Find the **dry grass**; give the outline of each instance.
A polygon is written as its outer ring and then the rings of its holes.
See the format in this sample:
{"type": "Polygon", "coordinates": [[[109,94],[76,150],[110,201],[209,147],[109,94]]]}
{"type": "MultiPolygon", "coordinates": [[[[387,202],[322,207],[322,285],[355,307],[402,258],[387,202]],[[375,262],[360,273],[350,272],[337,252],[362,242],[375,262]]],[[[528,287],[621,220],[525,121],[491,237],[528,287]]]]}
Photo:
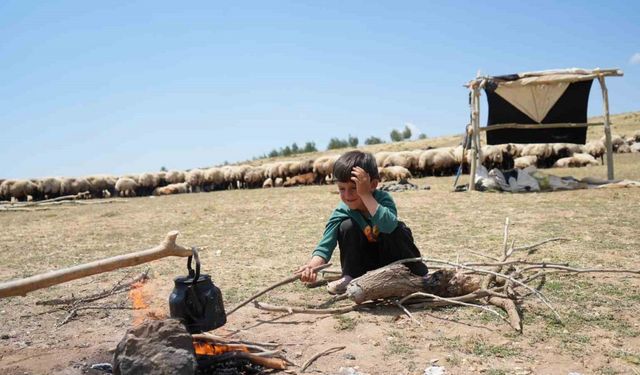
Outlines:
{"type": "MultiPolygon", "coordinates": [[[[340,366],[358,366],[367,373],[422,373],[431,359],[439,358],[449,373],[512,373],[530,368],[534,373],[638,373],[640,338],[640,281],[637,276],[582,275],[558,277],[549,281],[544,291],[566,321],[564,327],[553,322],[548,310],[533,300],[524,307],[525,333],[517,336],[491,315],[464,307],[414,313],[426,328],[420,328],[395,309],[379,309],[333,318],[298,316],[278,318],[247,306],[231,316],[225,330],[244,329],[240,334],[255,339],[281,341],[296,362],[303,362],[309,355],[333,344],[344,344],[356,360],[345,359],[342,353],[320,358],[312,368],[335,373],[340,366]]],[[[301,188],[220,192],[134,199],[118,204],[57,208],[42,212],[0,212],[0,278],[5,281],[156,245],[172,228],[180,230],[179,244],[206,247],[202,256],[203,266],[223,292],[226,305],[230,307],[262,288],[283,278],[308,259],[338,198],[332,186],[315,186],[301,188]]],[[[640,263],[638,220],[640,189],[592,190],[532,194],[450,193],[453,177],[418,179],[418,185],[430,184],[433,189],[394,194],[402,220],[412,228],[415,240],[424,255],[447,259],[476,260],[469,250],[498,256],[505,216],[514,223],[511,233],[520,245],[558,236],[571,237],[571,242],[548,244],[534,258],[552,261],[567,261],[577,266],[637,268],[640,263]]],[[[113,283],[124,275],[125,270],[60,285],[19,298],[0,300],[1,334],[5,336],[0,352],[0,373],[55,373],[86,356],[112,348],[130,324],[130,312],[118,310],[90,312],[57,329],[55,324],[65,317],[61,312],[35,316],[46,309],[35,305],[35,301],[62,295],[89,293],[113,283]]],[[[186,273],[184,259],[166,259],[151,263],[150,304],[165,309],[173,277],[186,273]]],[[[292,305],[318,304],[328,297],[322,290],[308,290],[297,283],[270,292],[263,300],[292,305]]],[[[640,154],[616,155],[616,177],[640,180],[640,154]]],[[[606,176],[605,166],[579,169],[548,170],[555,175],[606,176]]]]}

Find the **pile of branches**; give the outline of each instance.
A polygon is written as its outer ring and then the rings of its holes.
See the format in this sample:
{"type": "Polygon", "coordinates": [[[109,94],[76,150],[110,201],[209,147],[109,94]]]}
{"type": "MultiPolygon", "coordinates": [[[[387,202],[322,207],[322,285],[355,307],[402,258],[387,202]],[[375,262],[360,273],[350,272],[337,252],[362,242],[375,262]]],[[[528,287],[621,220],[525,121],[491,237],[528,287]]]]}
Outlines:
{"type": "Polygon", "coordinates": [[[126,280],[129,275],[127,274],[110,288],[89,295],[81,296],[73,296],[66,298],[58,298],[40,301],[36,301],[36,305],[45,306],[52,306],[53,308],[36,315],[41,315],[61,311],[66,312],[66,316],[56,325],[59,327],[64,325],[78,317],[80,311],[91,310],[128,310],[133,308],[129,306],[128,300],[114,304],[102,304],[94,302],[122,293],[128,293],[136,285],[146,282],[149,278],[149,268],[130,280],[126,280]]]}
{"type": "Polygon", "coordinates": [[[278,306],[258,302],[254,302],[254,307],[267,311],[310,314],[341,314],[369,308],[373,306],[392,305],[400,309],[419,325],[419,321],[414,318],[409,309],[428,309],[454,305],[468,306],[488,311],[507,323],[516,331],[522,332],[522,305],[525,300],[535,298],[547,307],[553,314],[557,322],[562,324],[561,316],[541,291],[549,275],[561,273],[569,274],[586,273],[627,273],[640,275],[640,270],[612,269],[589,269],[572,267],[567,263],[536,262],[527,259],[527,255],[533,254],[543,245],[551,242],[568,241],[568,238],[551,238],[527,246],[515,247],[515,241],[509,239],[509,218],[505,222],[502,254],[501,258],[495,258],[480,254],[473,253],[491,260],[486,262],[469,262],[463,263],[431,258],[416,258],[406,259],[367,273],[351,282],[345,294],[334,297],[317,308],[278,306]],[[423,278],[412,274],[403,263],[422,261],[431,269],[436,271],[423,278]],[[327,308],[338,300],[353,300],[353,305],[335,308],[327,308]],[[492,307],[500,308],[505,313],[500,313],[492,307]]]}

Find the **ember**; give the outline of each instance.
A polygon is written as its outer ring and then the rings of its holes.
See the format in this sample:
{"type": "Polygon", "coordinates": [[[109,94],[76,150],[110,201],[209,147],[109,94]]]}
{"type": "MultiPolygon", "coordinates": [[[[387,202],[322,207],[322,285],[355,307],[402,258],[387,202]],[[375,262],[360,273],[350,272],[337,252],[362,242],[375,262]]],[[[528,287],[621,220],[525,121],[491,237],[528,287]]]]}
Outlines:
{"type": "Polygon", "coordinates": [[[249,352],[248,348],[244,345],[226,344],[216,344],[208,342],[194,341],[193,343],[196,355],[219,355],[228,352],[236,351],[245,352],[249,352]]]}

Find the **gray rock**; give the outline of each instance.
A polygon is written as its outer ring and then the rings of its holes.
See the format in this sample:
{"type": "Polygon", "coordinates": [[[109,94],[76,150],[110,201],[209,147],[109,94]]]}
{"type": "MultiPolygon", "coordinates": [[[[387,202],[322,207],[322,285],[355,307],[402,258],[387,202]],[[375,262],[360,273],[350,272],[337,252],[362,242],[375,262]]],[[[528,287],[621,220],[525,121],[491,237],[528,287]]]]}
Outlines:
{"type": "Polygon", "coordinates": [[[117,346],[114,354],[113,373],[117,375],[141,374],[152,375],[194,375],[196,368],[196,360],[191,336],[180,322],[174,319],[165,319],[167,320],[148,321],[134,328],[130,328],[117,346]]]}

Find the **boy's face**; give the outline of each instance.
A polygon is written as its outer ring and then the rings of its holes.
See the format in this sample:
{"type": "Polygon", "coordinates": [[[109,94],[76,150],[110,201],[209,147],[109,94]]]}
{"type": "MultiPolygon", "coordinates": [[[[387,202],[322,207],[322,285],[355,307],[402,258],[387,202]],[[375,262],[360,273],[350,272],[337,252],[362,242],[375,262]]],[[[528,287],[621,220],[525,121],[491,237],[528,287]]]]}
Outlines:
{"type": "Polygon", "coordinates": [[[360,197],[357,192],[355,182],[337,182],[339,193],[341,199],[350,209],[355,210],[362,210],[364,205],[360,197]]]}
{"type": "MultiPolygon", "coordinates": [[[[337,182],[339,193],[341,199],[349,208],[353,210],[366,211],[366,207],[363,202],[357,191],[355,182],[337,182]]],[[[371,190],[375,190],[375,186],[373,186],[371,190]]]]}

